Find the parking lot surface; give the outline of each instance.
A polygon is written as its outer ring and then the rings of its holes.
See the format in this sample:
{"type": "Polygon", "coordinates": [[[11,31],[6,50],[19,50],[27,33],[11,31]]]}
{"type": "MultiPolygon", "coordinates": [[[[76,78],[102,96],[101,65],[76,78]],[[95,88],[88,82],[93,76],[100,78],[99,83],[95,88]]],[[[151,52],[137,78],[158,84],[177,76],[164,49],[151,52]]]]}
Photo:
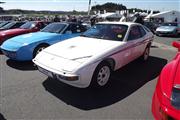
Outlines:
{"type": "Polygon", "coordinates": [[[44,75],[38,72],[31,62],[15,62],[10,60],[1,54],[0,59],[0,119],[39,119],[76,119],[81,120],[98,119],[119,119],[117,120],[126,119],[153,119],[151,111],[151,104],[152,96],[154,91],[158,76],[163,66],[167,64],[176,54],[176,50],[169,46],[172,41],[180,39],[178,38],[155,37],[155,40],[158,44],[153,45],[151,49],[151,55],[148,61],[143,64],[139,59],[127,65],[121,69],[113,73],[111,80],[109,85],[100,90],[84,89],[77,88],[67,85],[55,80],[49,79],[44,75]]]}

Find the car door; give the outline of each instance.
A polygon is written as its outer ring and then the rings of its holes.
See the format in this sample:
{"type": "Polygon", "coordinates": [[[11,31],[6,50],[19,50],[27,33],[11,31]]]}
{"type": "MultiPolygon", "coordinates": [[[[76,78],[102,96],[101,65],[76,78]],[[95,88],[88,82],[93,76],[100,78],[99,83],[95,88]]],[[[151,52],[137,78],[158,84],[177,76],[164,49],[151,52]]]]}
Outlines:
{"type": "Polygon", "coordinates": [[[127,42],[129,49],[131,52],[129,54],[129,61],[131,61],[135,59],[139,56],[140,52],[139,54],[140,48],[141,45],[140,45],[143,40],[142,37],[141,32],[138,25],[135,25],[131,27],[129,33],[128,37],[127,42]]]}
{"type": "Polygon", "coordinates": [[[139,44],[135,47],[137,54],[136,58],[137,57],[139,57],[144,53],[147,43],[147,39],[149,42],[149,39],[147,33],[144,28],[145,27],[139,26],[138,26],[140,30],[141,38],[139,38],[139,44]]]}

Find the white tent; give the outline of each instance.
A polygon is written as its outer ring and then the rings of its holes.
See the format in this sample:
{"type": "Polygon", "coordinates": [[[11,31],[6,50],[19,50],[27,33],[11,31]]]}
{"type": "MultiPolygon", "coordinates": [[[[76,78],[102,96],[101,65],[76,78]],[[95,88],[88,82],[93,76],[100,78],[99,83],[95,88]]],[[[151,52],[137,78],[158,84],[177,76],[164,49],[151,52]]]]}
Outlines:
{"type": "Polygon", "coordinates": [[[146,18],[148,19],[153,18],[157,18],[164,19],[164,22],[174,22],[176,18],[178,23],[179,21],[180,23],[180,12],[178,11],[164,11],[166,12],[162,12],[155,14],[148,15],[146,18]]]}
{"type": "Polygon", "coordinates": [[[102,19],[111,18],[121,18],[123,16],[117,13],[111,12],[106,12],[108,13],[100,14],[99,13],[98,18],[104,18],[102,19]]]}

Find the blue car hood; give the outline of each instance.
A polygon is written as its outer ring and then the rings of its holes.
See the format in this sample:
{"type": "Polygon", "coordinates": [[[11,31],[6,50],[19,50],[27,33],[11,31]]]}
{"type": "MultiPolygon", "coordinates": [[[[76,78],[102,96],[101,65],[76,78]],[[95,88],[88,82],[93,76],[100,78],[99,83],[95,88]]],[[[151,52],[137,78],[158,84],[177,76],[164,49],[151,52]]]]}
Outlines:
{"type": "Polygon", "coordinates": [[[12,41],[24,44],[24,43],[28,44],[36,42],[43,40],[52,39],[55,37],[57,37],[61,35],[61,34],[54,33],[42,32],[35,32],[37,33],[32,33],[26,34],[11,38],[11,39],[8,40],[11,41],[12,41]]]}

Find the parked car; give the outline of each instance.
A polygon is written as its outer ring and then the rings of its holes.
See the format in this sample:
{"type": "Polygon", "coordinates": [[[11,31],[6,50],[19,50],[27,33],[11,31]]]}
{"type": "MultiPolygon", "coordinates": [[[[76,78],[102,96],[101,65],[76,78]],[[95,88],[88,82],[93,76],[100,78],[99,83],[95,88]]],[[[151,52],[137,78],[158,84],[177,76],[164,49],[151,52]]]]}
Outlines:
{"type": "Polygon", "coordinates": [[[100,87],[105,86],[108,82],[111,76],[111,72],[116,70],[127,64],[132,61],[140,57],[144,60],[147,60],[149,55],[151,43],[153,39],[153,33],[147,28],[137,23],[133,23],[123,22],[125,23],[117,22],[100,22],[92,27],[81,35],[80,37],[72,38],[68,40],[57,43],[45,49],[38,54],[33,61],[38,67],[39,71],[54,79],[57,79],[72,86],[84,88],[89,86],[90,87],[100,87]]]}
{"type": "Polygon", "coordinates": [[[0,24],[0,28],[4,26],[9,23],[11,22],[8,21],[2,21],[0,24]]]}
{"type": "Polygon", "coordinates": [[[179,120],[180,118],[180,42],[175,42],[174,41],[173,46],[179,49],[177,54],[174,59],[170,62],[163,68],[159,77],[153,97],[152,104],[152,112],[156,120],[179,120]]]}
{"type": "Polygon", "coordinates": [[[14,21],[12,22],[11,22],[7,24],[0,28],[0,31],[5,30],[11,29],[18,28],[26,22],[18,22],[14,21]]]}
{"type": "Polygon", "coordinates": [[[156,35],[159,36],[165,35],[170,36],[178,36],[180,33],[180,24],[176,23],[165,23],[163,24],[161,25],[163,26],[158,27],[155,32],[156,35]]]}
{"type": "Polygon", "coordinates": [[[1,50],[5,55],[11,59],[19,61],[23,61],[32,60],[40,51],[49,46],[60,41],[70,38],[78,36],[87,29],[81,25],[76,23],[62,23],[58,22],[56,23],[52,23],[48,25],[43,29],[39,32],[26,34],[14,37],[4,42],[1,46],[1,50]]]}
{"type": "Polygon", "coordinates": [[[27,33],[36,32],[45,27],[44,23],[40,21],[30,21],[32,22],[27,22],[21,26],[20,27],[20,28],[13,29],[9,30],[0,31],[0,45],[6,40],[15,36],[27,33]]]}

